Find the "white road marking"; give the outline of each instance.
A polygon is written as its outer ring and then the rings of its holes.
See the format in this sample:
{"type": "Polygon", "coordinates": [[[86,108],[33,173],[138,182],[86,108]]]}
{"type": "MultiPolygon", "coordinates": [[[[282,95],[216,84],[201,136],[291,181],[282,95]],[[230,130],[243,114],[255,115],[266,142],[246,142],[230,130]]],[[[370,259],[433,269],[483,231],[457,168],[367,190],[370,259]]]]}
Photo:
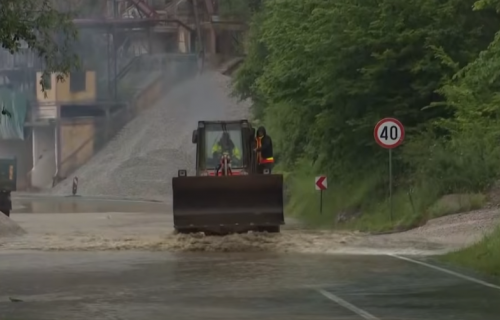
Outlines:
{"type": "Polygon", "coordinates": [[[360,308],[329,292],[322,289],[320,289],[317,291],[328,299],[349,310],[366,320],[380,320],[380,319],[360,308]]]}
{"type": "Polygon", "coordinates": [[[431,268],[435,270],[437,270],[462,279],[482,285],[488,287],[500,290],[500,286],[468,276],[440,267],[427,263],[409,258],[393,254],[387,254],[390,256],[398,259],[403,260],[431,268]]]}

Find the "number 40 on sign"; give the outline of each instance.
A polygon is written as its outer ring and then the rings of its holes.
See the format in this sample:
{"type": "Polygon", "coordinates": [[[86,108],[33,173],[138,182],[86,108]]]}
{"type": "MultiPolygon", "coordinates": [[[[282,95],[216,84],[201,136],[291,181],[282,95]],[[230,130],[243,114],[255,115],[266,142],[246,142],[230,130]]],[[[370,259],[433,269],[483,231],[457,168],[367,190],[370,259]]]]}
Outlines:
{"type": "Polygon", "coordinates": [[[375,127],[374,134],[376,142],[382,147],[388,149],[392,149],[397,147],[403,142],[405,134],[404,127],[400,121],[396,119],[392,118],[386,118],[379,121],[375,127]]]}
{"type": "Polygon", "coordinates": [[[374,130],[374,137],[377,144],[384,148],[389,150],[389,184],[390,212],[391,222],[393,219],[393,214],[392,183],[393,176],[392,171],[392,150],[402,144],[404,140],[405,133],[403,124],[398,120],[394,118],[384,118],[377,123],[374,130]]]}

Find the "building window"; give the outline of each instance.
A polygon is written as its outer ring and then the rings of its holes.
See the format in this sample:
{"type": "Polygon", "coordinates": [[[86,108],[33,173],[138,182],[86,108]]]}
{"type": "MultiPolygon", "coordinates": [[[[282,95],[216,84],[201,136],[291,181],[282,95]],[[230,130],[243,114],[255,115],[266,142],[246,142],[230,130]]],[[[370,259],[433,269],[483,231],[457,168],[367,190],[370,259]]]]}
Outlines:
{"type": "Polygon", "coordinates": [[[83,71],[76,71],[78,72],[74,72],[70,73],[70,92],[79,92],[86,91],[86,73],[83,71]]]}

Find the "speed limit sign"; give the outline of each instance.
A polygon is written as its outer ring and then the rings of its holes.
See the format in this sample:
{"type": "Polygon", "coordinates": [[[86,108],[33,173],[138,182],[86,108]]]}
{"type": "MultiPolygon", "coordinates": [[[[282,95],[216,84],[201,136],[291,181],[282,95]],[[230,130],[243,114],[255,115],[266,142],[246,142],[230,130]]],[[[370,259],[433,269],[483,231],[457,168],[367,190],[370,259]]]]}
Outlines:
{"type": "Polygon", "coordinates": [[[374,136],[377,143],[382,147],[388,149],[396,148],[403,142],[405,134],[404,127],[400,121],[396,119],[392,118],[384,118],[377,123],[374,130],[374,136]]]}

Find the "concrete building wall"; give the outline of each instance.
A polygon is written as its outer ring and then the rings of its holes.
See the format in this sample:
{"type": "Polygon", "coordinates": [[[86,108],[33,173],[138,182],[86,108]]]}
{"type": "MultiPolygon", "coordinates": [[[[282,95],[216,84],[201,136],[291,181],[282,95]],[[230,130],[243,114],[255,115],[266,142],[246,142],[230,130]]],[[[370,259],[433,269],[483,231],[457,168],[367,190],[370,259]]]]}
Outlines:
{"type": "Polygon", "coordinates": [[[61,156],[60,177],[67,177],[67,175],[90,159],[94,155],[95,123],[94,118],[80,118],[78,119],[64,119],[61,125],[61,156]]]}
{"type": "Polygon", "coordinates": [[[31,172],[31,185],[35,188],[45,188],[51,186],[53,177],[56,172],[56,167],[55,146],[56,148],[55,130],[55,126],[48,126],[44,127],[34,127],[32,130],[32,136],[33,142],[32,146],[33,154],[33,168],[31,172]]]}
{"type": "Polygon", "coordinates": [[[74,92],[70,91],[71,74],[64,78],[64,81],[57,81],[57,77],[56,74],[52,74],[50,80],[50,88],[46,88],[45,94],[40,84],[40,80],[42,76],[42,72],[37,72],[37,78],[36,88],[37,102],[42,105],[54,105],[63,103],[88,102],[96,101],[96,75],[95,71],[85,71],[85,90],[74,92]]]}
{"type": "Polygon", "coordinates": [[[80,91],[76,92],[71,92],[70,87],[71,78],[71,74],[66,78],[64,82],[58,82],[57,84],[56,99],[58,103],[64,103],[87,102],[91,102],[95,101],[96,97],[96,73],[93,71],[86,71],[85,76],[85,90],[80,91]]]}

